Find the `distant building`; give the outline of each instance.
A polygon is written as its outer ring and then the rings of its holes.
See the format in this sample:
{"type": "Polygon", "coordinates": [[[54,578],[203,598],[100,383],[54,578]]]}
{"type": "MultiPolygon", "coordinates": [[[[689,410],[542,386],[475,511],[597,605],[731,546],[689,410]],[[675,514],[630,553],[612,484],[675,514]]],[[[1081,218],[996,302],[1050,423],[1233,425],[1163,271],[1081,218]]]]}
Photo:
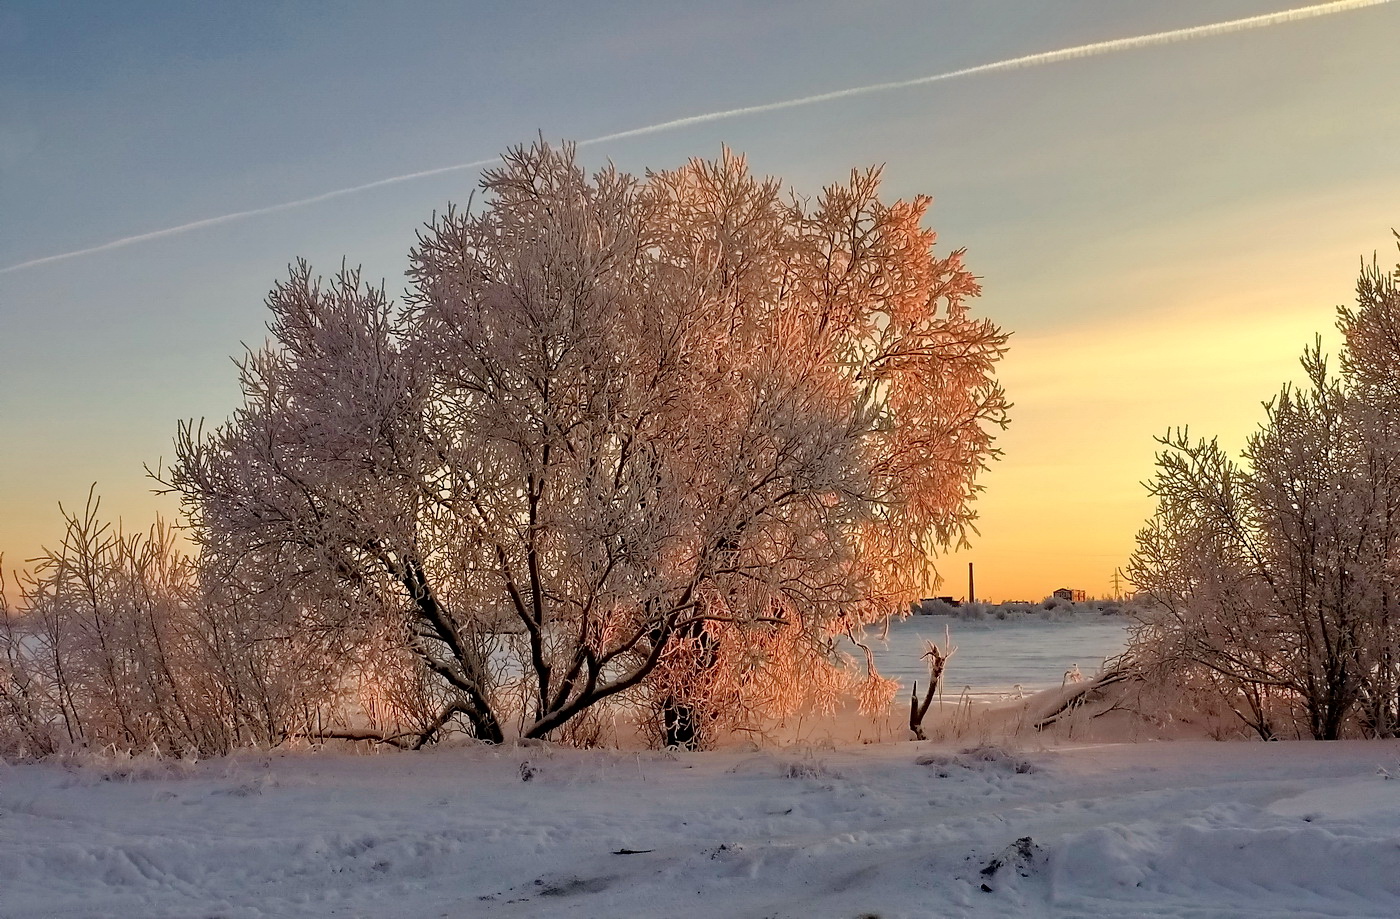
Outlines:
{"type": "Polygon", "coordinates": [[[1052,591],[1052,598],[1075,602],[1083,602],[1086,598],[1086,594],[1084,590],[1079,590],[1067,588],[1062,588],[1052,591]]]}

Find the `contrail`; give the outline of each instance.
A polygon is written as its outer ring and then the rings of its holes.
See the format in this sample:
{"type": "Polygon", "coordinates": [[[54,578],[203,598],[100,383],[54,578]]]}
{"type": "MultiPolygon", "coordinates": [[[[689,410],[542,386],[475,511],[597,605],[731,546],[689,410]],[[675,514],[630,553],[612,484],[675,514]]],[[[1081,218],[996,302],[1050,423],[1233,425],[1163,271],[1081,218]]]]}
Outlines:
{"type": "MultiPolygon", "coordinates": [[[[581,147],[665,132],[707,123],[908,88],[987,73],[1015,70],[1265,27],[1386,4],[1395,0],[1332,0],[1324,3],[1217,23],[1080,45],[1053,51],[1038,53],[917,78],[872,84],[779,101],[690,116],[590,138],[576,143],[581,147]]],[[[99,245],[46,256],[0,268],[0,275],[249,218],[285,211],[377,188],[452,172],[480,168],[499,161],[494,157],[405,174],[278,204],[236,212],[113,240],[99,245]]]]}
{"type": "Polygon", "coordinates": [[[94,246],[38,258],[0,269],[0,274],[8,273],[166,237],[249,218],[293,209],[376,188],[450,172],[482,167],[497,162],[499,158],[485,159],[401,175],[264,207],[235,212],[136,235],[124,237],[94,246]]]}

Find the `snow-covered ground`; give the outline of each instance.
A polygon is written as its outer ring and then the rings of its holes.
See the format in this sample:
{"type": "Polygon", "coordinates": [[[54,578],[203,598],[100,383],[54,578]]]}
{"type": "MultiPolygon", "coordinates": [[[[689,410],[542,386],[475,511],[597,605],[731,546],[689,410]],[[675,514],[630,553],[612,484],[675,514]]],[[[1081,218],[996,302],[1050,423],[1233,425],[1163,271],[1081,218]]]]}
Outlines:
{"type": "Polygon", "coordinates": [[[1400,916],[1400,780],[1400,742],[1216,743],[1205,741],[1049,747],[1024,739],[1018,748],[909,743],[688,754],[577,751],[547,747],[459,748],[420,753],[249,754],[195,764],[148,762],[0,766],[0,915],[7,917],[199,917],[327,916],[404,917],[575,917],[1284,916],[1400,916]]]}

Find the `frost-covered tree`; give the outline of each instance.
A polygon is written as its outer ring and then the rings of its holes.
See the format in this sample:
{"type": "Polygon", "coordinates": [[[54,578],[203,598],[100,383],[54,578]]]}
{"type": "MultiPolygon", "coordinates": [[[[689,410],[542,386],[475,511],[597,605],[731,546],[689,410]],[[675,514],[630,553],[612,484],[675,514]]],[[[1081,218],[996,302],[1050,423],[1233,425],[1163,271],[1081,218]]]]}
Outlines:
{"type": "Polygon", "coordinates": [[[1215,440],[1193,440],[1182,431],[1163,438],[1157,474],[1149,487],[1158,500],[1157,512],[1140,533],[1130,575],[1162,608],[1138,633],[1132,653],[1139,662],[1174,680],[1185,677],[1211,687],[1261,736],[1270,737],[1296,724],[1316,738],[1335,739],[1353,724],[1366,733],[1392,737],[1397,728],[1397,575],[1400,571],[1400,389],[1395,368],[1400,360],[1400,301],[1395,274],[1384,274],[1373,264],[1360,273],[1357,307],[1340,309],[1338,323],[1344,335],[1339,376],[1331,376],[1319,342],[1303,353],[1307,385],[1285,388],[1266,407],[1266,419],[1248,441],[1241,462],[1230,459],[1215,440]]]}
{"type": "MultiPolygon", "coordinates": [[[[182,427],[169,483],[183,495],[210,576],[238,595],[318,614],[328,630],[369,618],[390,623],[444,691],[436,726],[460,715],[479,739],[550,736],[603,700],[624,699],[653,714],[666,740],[691,744],[748,713],[783,714],[816,697],[827,702],[851,681],[833,661],[831,635],[904,609],[934,580],[934,552],[961,539],[972,519],[971,502],[1007,405],[993,374],[1007,337],[966,308],[979,289],[956,252],[940,259],[922,222],[929,199],[882,204],[877,171],[858,173],[808,203],[753,175],[733,154],[638,178],[607,167],[590,177],[575,163],[571,147],[514,149],[481,181],[487,201],[476,213],[449,209],[421,231],[411,257],[411,288],[400,310],[349,270],[323,283],[303,263],[269,295],[271,342],[242,361],[244,407],[213,433],[182,427]]],[[[865,692],[889,691],[871,672],[865,692]]]]}

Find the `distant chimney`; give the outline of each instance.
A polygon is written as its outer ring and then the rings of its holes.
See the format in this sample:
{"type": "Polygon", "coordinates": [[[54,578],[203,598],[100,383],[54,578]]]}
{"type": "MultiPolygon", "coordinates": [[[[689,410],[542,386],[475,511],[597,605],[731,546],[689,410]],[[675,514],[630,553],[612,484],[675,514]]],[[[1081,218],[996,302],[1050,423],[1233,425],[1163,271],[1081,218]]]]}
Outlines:
{"type": "Polygon", "coordinates": [[[975,592],[974,583],[973,562],[968,562],[968,602],[971,603],[975,602],[975,592]]]}

